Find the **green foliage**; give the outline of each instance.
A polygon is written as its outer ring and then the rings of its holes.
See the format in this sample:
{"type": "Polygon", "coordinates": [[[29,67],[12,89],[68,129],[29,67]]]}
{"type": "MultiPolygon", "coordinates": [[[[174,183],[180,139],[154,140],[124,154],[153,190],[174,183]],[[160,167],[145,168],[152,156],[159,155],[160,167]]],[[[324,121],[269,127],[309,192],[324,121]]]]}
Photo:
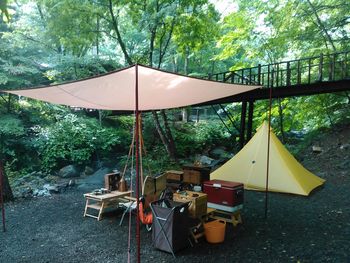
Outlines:
{"type": "Polygon", "coordinates": [[[25,174],[28,172],[26,171],[28,170],[24,169],[19,170],[16,164],[17,162],[18,164],[18,159],[12,159],[12,161],[6,162],[4,166],[4,169],[5,173],[9,180],[11,185],[11,182],[21,177],[25,174]]]}
{"type": "Polygon", "coordinates": [[[1,18],[3,21],[5,16],[7,22],[8,21],[10,20],[10,16],[8,10],[8,0],[0,0],[0,12],[1,18]]]}
{"type": "Polygon", "coordinates": [[[185,123],[180,127],[174,130],[174,135],[176,143],[178,156],[183,157],[192,156],[198,154],[205,153],[213,147],[217,145],[232,146],[232,142],[229,134],[225,130],[220,123],[210,122],[200,122],[198,123],[185,123]]]}
{"type": "Polygon", "coordinates": [[[147,152],[147,154],[143,156],[143,166],[144,174],[147,175],[153,175],[160,174],[167,170],[175,169],[179,168],[177,164],[169,158],[168,154],[167,154],[163,145],[155,145],[152,149],[152,150],[147,152]]]}
{"type": "Polygon", "coordinates": [[[72,55],[66,55],[64,56],[57,56],[55,64],[51,69],[47,69],[44,75],[51,81],[55,83],[60,83],[73,80],[83,79],[89,77],[94,76],[105,73],[121,66],[120,65],[110,60],[102,60],[95,56],[85,55],[81,57],[77,57],[72,55]]]}
{"type": "Polygon", "coordinates": [[[121,141],[114,129],[101,127],[95,119],[90,119],[78,117],[73,114],[68,114],[49,127],[45,128],[38,128],[38,137],[36,140],[36,146],[38,147],[42,160],[43,168],[49,170],[70,163],[84,164],[92,160],[94,153],[102,154],[109,151],[112,147],[117,145],[121,141]]]}
{"type": "Polygon", "coordinates": [[[24,128],[20,120],[14,116],[12,115],[5,115],[0,117],[0,136],[3,137],[15,137],[13,138],[20,136],[24,134],[24,128]]]}
{"type": "Polygon", "coordinates": [[[3,115],[0,119],[0,153],[3,158],[8,158],[12,157],[12,158],[16,156],[16,148],[18,145],[18,141],[24,134],[25,136],[25,130],[23,125],[21,121],[14,116],[12,115],[3,115]]]}
{"type": "Polygon", "coordinates": [[[349,27],[350,3],[346,0],[325,0],[321,1],[315,0],[306,1],[292,0],[278,0],[266,1],[254,0],[250,1],[242,0],[238,0],[238,10],[225,18],[222,27],[226,32],[221,38],[219,44],[222,51],[216,58],[220,60],[229,59],[234,63],[234,69],[243,65],[239,63],[246,62],[244,66],[254,63],[274,62],[288,58],[313,55],[323,52],[332,52],[340,50],[345,50],[349,48],[349,27]]]}
{"type": "Polygon", "coordinates": [[[4,162],[5,166],[5,171],[8,177],[12,177],[15,178],[20,176],[26,171],[28,167],[33,167],[36,163],[36,156],[33,152],[33,149],[30,141],[28,138],[28,131],[25,127],[23,123],[16,115],[7,114],[1,116],[0,121],[0,159],[4,162]]]}
{"type": "MultiPolygon", "coordinates": [[[[9,89],[75,80],[107,72],[129,63],[123,51],[121,43],[125,44],[125,51],[133,62],[148,64],[177,72],[200,76],[210,73],[293,58],[349,49],[350,4],[348,0],[315,0],[305,1],[291,0],[251,1],[237,0],[237,9],[221,20],[211,1],[203,0],[118,1],[100,0],[95,1],[79,0],[75,1],[63,0],[26,0],[12,1],[0,1],[1,16],[0,23],[0,89],[9,89]],[[8,10],[11,14],[11,23],[3,22],[8,10]]],[[[122,117],[112,120],[104,117],[103,123],[117,128],[103,128],[94,120],[69,114],[70,110],[64,107],[0,94],[0,113],[7,113],[0,118],[1,153],[5,158],[10,170],[16,171],[33,164],[38,165],[37,150],[46,169],[53,169],[70,162],[84,163],[116,150],[125,154],[131,141],[133,118],[122,117]],[[38,132],[36,140],[30,138],[38,132]]],[[[349,93],[325,94],[314,96],[273,100],[272,125],[276,133],[282,137],[294,132],[310,132],[322,127],[328,127],[349,119],[349,93]]],[[[182,157],[204,152],[213,145],[233,143],[221,125],[205,123],[180,125],[176,124],[172,126],[178,153],[182,157]]],[[[153,120],[146,116],[144,124],[144,139],[150,155],[145,158],[154,172],[167,166],[168,161],[163,147],[154,128],[153,120]]],[[[256,101],[254,112],[254,130],[267,117],[268,101],[256,101]]],[[[228,105],[235,122],[239,123],[241,104],[228,105]]]]}
{"type": "Polygon", "coordinates": [[[24,50],[18,49],[18,46],[11,42],[0,38],[3,43],[0,46],[0,88],[5,89],[12,89],[22,87],[31,86],[35,86],[37,83],[45,81],[44,80],[41,69],[39,65],[35,63],[36,55],[34,50],[24,50]]]}

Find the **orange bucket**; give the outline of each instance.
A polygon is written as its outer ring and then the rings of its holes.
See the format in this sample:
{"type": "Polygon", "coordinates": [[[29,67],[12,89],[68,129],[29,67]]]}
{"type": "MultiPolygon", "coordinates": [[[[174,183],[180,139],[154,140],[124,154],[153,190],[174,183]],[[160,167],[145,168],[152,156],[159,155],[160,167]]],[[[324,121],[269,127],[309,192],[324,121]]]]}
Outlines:
{"type": "Polygon", "coordinates": [[[205,235],[207,242],[212,243],[222,243],[224,240],[225,236],[226,222],[222,220],[215,220],[204,224],[205,235]]]}

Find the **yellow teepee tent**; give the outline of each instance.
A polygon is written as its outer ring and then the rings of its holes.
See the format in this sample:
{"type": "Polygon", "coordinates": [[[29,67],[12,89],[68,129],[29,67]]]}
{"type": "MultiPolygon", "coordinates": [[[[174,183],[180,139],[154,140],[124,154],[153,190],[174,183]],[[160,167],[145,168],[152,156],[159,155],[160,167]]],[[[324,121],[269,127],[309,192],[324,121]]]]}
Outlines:
{"type": "MultiPolygon", "coordinates": [[[[210,178],[244,183],[245,189],[251,190],[266,191],[266,178],[268,135],[268,125],[265,121],[262,126],[259,128],[254,136],[240,152],[218,169],[211,173],[210,178]]],[[[325,180],[318,177],[307,170],[293,157],[283,145],[271,130],[270,137],[270,151],[269,170],[268,191],[297,194],[307,196],[315,188],[323,184],[325,180]]]]}

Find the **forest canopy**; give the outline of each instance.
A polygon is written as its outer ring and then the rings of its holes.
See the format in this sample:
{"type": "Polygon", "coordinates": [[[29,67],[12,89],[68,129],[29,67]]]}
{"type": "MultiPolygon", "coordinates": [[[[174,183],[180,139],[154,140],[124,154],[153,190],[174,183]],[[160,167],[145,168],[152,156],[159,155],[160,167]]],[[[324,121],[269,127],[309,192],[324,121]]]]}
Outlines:
{"type": "MultiPolygon", "coordinates": [[[[53,0],[1,0],[0,7],[0,89],[14,89],[59,83],[101,74],[136,63],[187,75],[204,77],[214,73],[286,60],[344,51],[350,49],[350,2],[346,0],[234,0],[230,1],[200,0],[152,0],[148,1],[132,0],[53,0]]],[[[93,112],[62,107],[16,97],[0,93],[1,126],[0,131],[1,153],[9,173],[23,169],[57,169],[70,162],[84,163],[98,159],[110,151],[127,152],[132,123],[127,117],[109,118],[112,112],[93,112]],[[27,162],[31,158],[38,158],[33,162],[27,162]],[[35,151],[34,155],[22,154],[35,151]]],[[[163,156],[164,151],[173,159],[204,152],[213,145],[224,142],[232,149],[235,136],[228,133],[219,121],[198,124],[200,128],[195,128],[188,123],[179,128],[175,123],[174,111],[150,112],[144,119],[145,141],[155,154],[163,156]]],[[[278,133],[288,142],[288,134],[308,132],[349,120],[350,93],[346,92],[273,100],[272,123],[278,133]]],[[[257,101],[254,114],[254,128],[266,117],[267,101],[257,101]]],[[[231,112],[235,122],[239,122],[240,103],[226,105],[226,109],[231,112]]]]}

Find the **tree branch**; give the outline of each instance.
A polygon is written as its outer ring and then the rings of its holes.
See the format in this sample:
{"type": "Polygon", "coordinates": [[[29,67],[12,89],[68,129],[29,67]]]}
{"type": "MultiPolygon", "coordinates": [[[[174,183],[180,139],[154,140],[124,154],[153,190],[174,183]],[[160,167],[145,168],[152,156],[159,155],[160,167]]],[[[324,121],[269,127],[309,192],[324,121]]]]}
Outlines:
{"type": "Polygon", "coordinates": [[[327,39],[331,45],[334,52],[336,52],[336,48],[334,44],[332,39],[323,23],[320,18],[315,7],[311,2],[312,1],[308,0],[307,1],[311,8],[317,20],[318,24],[318,25],[324,33],[325,34],[327,39]]]}
{"type": "Polygon", "coordinates": [[[28,40],[32,41],[36,43],[40,43],[39,44],[44,46],[49,49],[57,53],[61,53],[60,52],[59,50],[52,47],[48,45],[43,42],[40,41],[36,39],[31,36],[25,34],[21,32],[19,32],[19,34],[28,40]]]}
{"type": "MultiPolygon", "coordinates": [[[[160,47],[160,52],[159,57],[158,68],[160,68],[160,66],[164,57],[170,42],[173,32],[174,26],[175,26],[176,16],[174,15],[171,25],[170,32],[169,30],[168,38],[162,52],[161,46],[160,47]]],[[[161,45],[161,43],[159,44],[161,45]]]]}
{"type": "Polygon", "coordinates": [[[0,94],[0,96],[4,101],[6,104],[7,102],[8,101],[4,98],[3,94],[0,94]]]}
{"type": "Polygon", "coordinates": [[[109,10],[111,17],[112,21],[112,25],[113,25],[115,32],[116,30],[117,38],[118,42],[121,48],[125,58],[128,64],[131,65],[133,64],[133,62],[128,53],[126,49],[125,43],[123,41],[119,30],[118,23],[118,22],[114,14],[112,0],[109,0],[109,10]]]}

